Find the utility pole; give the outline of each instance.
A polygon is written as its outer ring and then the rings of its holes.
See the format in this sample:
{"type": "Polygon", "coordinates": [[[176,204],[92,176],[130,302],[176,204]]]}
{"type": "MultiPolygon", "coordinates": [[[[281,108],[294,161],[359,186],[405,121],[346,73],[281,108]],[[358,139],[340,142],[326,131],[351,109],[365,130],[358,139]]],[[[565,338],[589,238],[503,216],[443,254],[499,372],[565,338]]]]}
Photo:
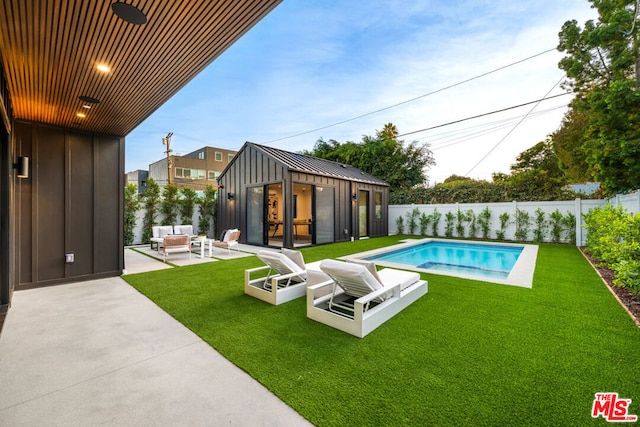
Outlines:
{"type": "Polygon", "coordinates": [[[171,138],[173,134],[172,132],[169,132],[166,137],[165,136],[162,140],[164,146],[165,144],[167,148],[165,152],[167,156],[167,168],[168,176],[167,180],[168,184],[171,184],[171,176],[172,162],[171,153],[172,151],[170,147],[171,138]]]}

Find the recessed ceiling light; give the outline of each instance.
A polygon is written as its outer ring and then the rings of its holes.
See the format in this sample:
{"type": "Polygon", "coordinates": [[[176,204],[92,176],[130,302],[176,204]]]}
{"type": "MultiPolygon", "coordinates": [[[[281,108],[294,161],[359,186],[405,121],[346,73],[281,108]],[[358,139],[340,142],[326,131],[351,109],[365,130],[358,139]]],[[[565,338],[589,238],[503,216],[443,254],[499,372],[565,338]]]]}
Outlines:
{"type": "Polygon", "coordinates": [[[145,14],[139,9],[133,5],[121,2],[114,2],[111,6],[113,12],[120,18],[129,23],[139,25],[145,24],[147,21],[145,14]]]}
{"type": "Polygon", "coordinates": [[[109,67],[107,65],[103,64],[98,64],[96,67],[99,71],[107,73],[111,71],[109,67]]]}
{"type": "Polygon", "coordinates": [[[83,108],[87,109],[91,109],[92,107],[92,106],[88,104],[84,104],[83,107],[83,108]]]}
{"type": "Polygon", "coordinates": [[[80,112],[76,114],[78,116],[76,117],[84,118],[87,116],[85,115],[87,114],[83,113],[80,112]]]}
{"type": "Polygon", "coordinates": [[[80,98],[79,99],[85,103],[92,104],[97,104],[101,101],[95,98],[83,95],[82,95],[78,97],[80,98]]]}

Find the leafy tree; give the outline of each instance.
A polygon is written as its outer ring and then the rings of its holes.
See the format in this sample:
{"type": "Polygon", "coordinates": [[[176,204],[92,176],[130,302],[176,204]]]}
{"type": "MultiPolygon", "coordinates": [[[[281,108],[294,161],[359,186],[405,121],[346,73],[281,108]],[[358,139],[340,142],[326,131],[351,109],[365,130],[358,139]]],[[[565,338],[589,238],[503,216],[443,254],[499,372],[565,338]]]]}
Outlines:
{"type": "Polygon", "coordinates": [[[558,165],[568,180],[572,182],[583,182],[592,181],[595,179],[593,170],[589,166],[586,153],[582,146],[589,123],[589,116],[585,111],[581,111],[574,109],[570,109],[566,114],[558,130],[551,135],[551,139],[553,143],[553,149],[559,161],[558,165]]]}
{"type": "Polygon", "coordinates": [[[125,188],[124,201],[124,244],[128,246],[134,243],[135,237],[134,233],[136,224],[136,214],[140,207],[140,200],[138,196],[138,188],[136,184],[129,182],[125,188]]]}
{"type": "Polygon", "coordinates": [[[158,212],[157,209],[160,199],[160,190],[158,185],[152,177],[147,180],[147,188],[143,197],[145,202],[145,214],[143,220],[143,228],[142,243],[149,243],[152,235],[152,228],[155,224],[155,220],[158,212]]]}
{"type": "Polygon", "coordinates": [[[589,0],[599,13],[598,21],[587,21],[582,29],[575,20],[567,21],[560,32],[558,50],[566,54],[558,66],[567,73],[568,80],[564,86],[577,94],[570,108],[578,113],[577,118],[586,120],[585,124],[574,123],[577,134],[563,141],[564,159],[566,152],[583,150],[585,157],[585,162],[607,193],[623,192],[640,187],[640,133],[638,122],[640,115],[639,60],[639,31],[635,22],[636,15],[635,2],[630,0],[589,0]]]}
{"type": "MultiPolygon", "coordinates": [[[[432,153],[426,144],[422,145],[415,141],[408,143],[397,139],[398,132],[393,124],[389,123],[384,126],[383,131],[377,131],[375,136],[363,136],[361,143],[349,142],[341,143],[334,140],[326,141],[322,139],[317,141],[312,151],[303,151],[304,154],[346,164],[353,166],[389,183],[391,193],[407,191],[418,185],[424,185],[427,181],[426,170],[435,163],[432,153]]],[[[396,202],[392,197],[392,204],[396,202]]]]}
{"type": "Polygon", "coordinates": [[[178,204],[179,204],[177,196],[178,196],[178,189],[175,184],[169,183],[163,188],[162,193],[161,212],[164,217],[160,225],[175,225],[177,222],[178,204]]]}
{"type": "Polygon", "coordinates": [[[188,187],[184,187],[179,190],[179,194],[181,197],[179,200],[179,208],[181,219],[181,224],[192,224],[195,207],[198,197],[196,191],[188,187]]]}
{"type": "Polygon", "coordinates": [[[216,217],[216,213],[218,190],[209,184],[205,188],[203,197],[198,200],[199,210],[200,211],[198,233],[209,236],[212,223],[214,226],[214,237],[217,230],[216,217]]]}

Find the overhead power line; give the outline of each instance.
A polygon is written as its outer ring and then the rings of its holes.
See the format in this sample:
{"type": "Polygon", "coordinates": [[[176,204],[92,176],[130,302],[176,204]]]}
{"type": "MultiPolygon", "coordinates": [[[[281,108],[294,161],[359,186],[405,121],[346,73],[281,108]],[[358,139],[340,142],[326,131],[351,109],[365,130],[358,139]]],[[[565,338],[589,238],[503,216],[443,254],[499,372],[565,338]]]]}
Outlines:
{"type": "Polygon", "coordinates": [[[479,165],[503,142],[507,139],[510,134],[534,111],[542,100],[558,86],[566,76],[565,74],[551,89],[550,88],[542,99],[535,103],[535,104],[520,121],[518,121],[512,129],[501,139],[480,159],[465,175],[467,176],[479,165]]]}
{"type": "Polygon", "coordinates": [[[514,109],[533,104],[536,104],[546,100],[552,99],[563,96],[572,94],[567,92],[560,94],[546,97],[536,100],[501,109],[457,120],[441,124],[418,130],[398,135],[398,137],[401,137],[431,130],[451,125],[470,120],[514,109]]]}
{"type": "Polygon", "coordinates": [[[351,118],[317,128],[292,135],[263,142],[261,144],[268,144],[304,135],[343,124],[384,111],[427,97],[432,95],[467,83],[508,68],[543,55],[556,50],[556,48],[552,48],[500,67],[464,80],[427,93],[383,108],[351,118]]]}

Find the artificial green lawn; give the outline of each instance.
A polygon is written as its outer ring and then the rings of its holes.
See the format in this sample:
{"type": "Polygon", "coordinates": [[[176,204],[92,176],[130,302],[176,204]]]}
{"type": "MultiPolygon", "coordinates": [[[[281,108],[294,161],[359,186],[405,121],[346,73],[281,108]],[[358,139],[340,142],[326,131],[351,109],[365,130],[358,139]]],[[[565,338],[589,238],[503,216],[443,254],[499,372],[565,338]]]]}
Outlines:
{"type": "MultiPolygon", "coordinates": [[[[429,293],[361,340],[306,318],[304,298],[275,307],[243,294],[243,271],[262,263],[255,257],[210,263],[126,276],[126,280],[229,359],[254,377],[311,422],[319,426],[442,425],[571,425],[582,426],[606,421],[590,417],[595,392],[617,392],[621,398],[633,399],[628,412],[640,415],[640,331],[575,247],[563,245],[540,245],[532,289],[426,274],[421,276],[429,282],[429,293]]],[[[306,262],[349,254],[397,243],[400,237],[394,236],[302,249],[306,262]]]]}

